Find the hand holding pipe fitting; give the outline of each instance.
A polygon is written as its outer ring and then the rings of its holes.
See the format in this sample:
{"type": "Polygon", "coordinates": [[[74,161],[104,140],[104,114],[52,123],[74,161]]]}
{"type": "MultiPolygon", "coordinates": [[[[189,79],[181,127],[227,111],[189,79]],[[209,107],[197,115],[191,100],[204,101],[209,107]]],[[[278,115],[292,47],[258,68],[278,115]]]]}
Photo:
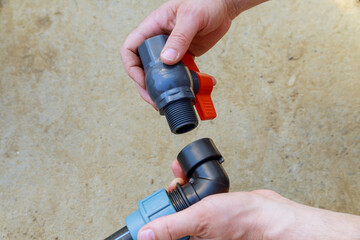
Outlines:
{"type": "Polygon", "coordinates": [[[167,40],[168,36],[164,35],[160,35],[147,39],[138,49],[143,68],[144,66],[146,87],[149,95],[159,110],[160,115],[165,115],[167,119],[170,128],[173,133],[178,134],[185,133],[194,129],[199,124],[193,107],[194,103],[201,120],[208,120],[216,117],[216,112],[210,96],[213,88],[213,81],[211,76],[201,73],[197,67],[191,55],[187,52],[180,63],[173,65],[167,65],[162,62],[160,58],[160,54],[167,40]]]}
{"type": "MultiPolygon", "coordinates": [[[[222,156],[211,139],[207,138],[203,138],[188,145],[178,154],[178,160],[186,176],[190,179],[188,183],[182,186],[178,185],[175,189],[169,192],[163,189],[161,189],[149,196],[143,199],[138,202],[138,210],[129,215],[125,220],[127,225],[104,240],[137,240],[137,234],[141,227],[147,223],[159,217],[172,214],[185,209],[199,201],[207,196],[219,193],[224,193],[229,191],[229,179],[221,164],[225,161],[222,156]]],[[[184,240],[188,238],[186,237],[181,239],[184,240]]]]}
{"type": "Polygon", "coordinates": [[[219,193],[228,192],[230,183],[227,175],[221,164],[225,161],[222,156],[211,139],[207,138],[203,138],[188,145],[178,154],[177,158],[180,165],[185,174],[189,179],[188,183],[182,186],[178,184],[175,190],[169,192],[170,199],[177,199],[177,201],[172,201],[177,211],[182,210],[194,204],[207,196],[219,193]]]}

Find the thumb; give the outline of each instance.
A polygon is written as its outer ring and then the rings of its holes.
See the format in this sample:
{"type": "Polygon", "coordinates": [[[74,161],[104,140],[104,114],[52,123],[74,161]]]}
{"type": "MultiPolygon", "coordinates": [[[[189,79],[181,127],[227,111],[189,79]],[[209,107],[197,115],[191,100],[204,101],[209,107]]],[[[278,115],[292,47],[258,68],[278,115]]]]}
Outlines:
{"type": "Polygon", "coordinates": [[[199,24],[196,24],[198,21],[195,16],[187,15],[181,15],[177,16],[176,24],[169,37],[161,53],[161,60],[166,64],[171,65],[175,64],[180,61],[188,49],[194,37],[197,33],[199,28],[199,24]]]}
{"type": "Polygon", "coordinates": [[[174,240],[179,239],[186,236],[194,236],[198,235],[199,224],[205,222],[200,219],[201,214],[195,209],[191,210],[192,206],[186,209],[177,213],[162,217],[150,222],[142,228],[140,230],[138,234],[138,240],[174,240]]]}

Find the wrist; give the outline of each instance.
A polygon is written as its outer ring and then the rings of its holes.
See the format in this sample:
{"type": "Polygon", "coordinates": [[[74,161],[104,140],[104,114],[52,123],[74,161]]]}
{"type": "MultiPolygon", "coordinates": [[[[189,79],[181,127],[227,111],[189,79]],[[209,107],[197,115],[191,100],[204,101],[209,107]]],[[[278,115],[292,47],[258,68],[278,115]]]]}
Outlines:
{"type": "Polygon", "coordinates": [[[236,0],[223,0],[225,5],[227,9],[227,13],[230,20],[232,20],[237,17],[240,13],[239,9],[238,11],[239,5],[240,4],[236,3],[240,1],[236,0]]]}
{"type": "Polygon", "coordinates": [[[360,239],[360,216],[353,215],[344,213],[334,212],[327,210],[319,209],[310,207],[308,208],[313,209],[314,214],[317,218],[319,223],[318,231],[314,232],[313,237],[319,239],[325,236],[324,239],[335,240],[360,239]]]}
{"type": "Polygon", "coordinates": [[[360,216],[335,212],[311,207],[295,203],[287,211],[287,213],[275,224],[270,224],[271,226],[263,233],[267,238],[265,239],[277,239],[281,240],[294,239],[322,239],[337,240],[360,239],[360,216]]]}
{"type": "Polygon", "coordinates": [[[269,1],[267,0],[224,0],[225,4],[226,5],[229,18],[232,20],[237,17],[240,13],[253,7],[264,2],[269,1]]]}

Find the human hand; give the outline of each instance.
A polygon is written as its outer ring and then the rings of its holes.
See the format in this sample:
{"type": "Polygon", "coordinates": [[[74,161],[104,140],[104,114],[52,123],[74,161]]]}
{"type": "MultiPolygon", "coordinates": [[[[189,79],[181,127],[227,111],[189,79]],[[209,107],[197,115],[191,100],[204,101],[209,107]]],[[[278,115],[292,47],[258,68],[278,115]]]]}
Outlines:
{"type": "MultiPolygon", "coordinates": [[[[184,210],[174,214],[156,219],[146,225],[139,231],[138,239],[143,240],[174,240],[186,236],[191,236],[191,240],[209,239],[208,240],[250,239],[254,240],[259,239],[287,239],[360,239],[360,217],[348,214],[338,213],[306,206],[289,200],[270,190],[257,190],[250,192],[243,192],[218,194],[207,197],[195,204],[184,210]]],[[[187,180],[177,161],[173,161],[172,168],[177,182],[184,184],[187,180]]],[[[168,187],[171,189],[175,186],[174,182],[168,187]]]]}
{"type": "Polygon", "coordinates": [[[128,74],[135,82],[138,90],[142,98],[156,108],[150,97],[146,90],[145,79],[141,63],[137,53],[137,48],[147,39],[153,36],[161,34],[170,34],[166,44],[161,54],[161,60],[166,64],[172,65],[180,61],[187,50],[194,56],[200,56],[216,44],[229,29],[233,15],[233,9],[232,0],[171,0],[162,5],[161,7],[150,14],[127,38],[122,46],[121,53],[123,64],[128,74]]]}

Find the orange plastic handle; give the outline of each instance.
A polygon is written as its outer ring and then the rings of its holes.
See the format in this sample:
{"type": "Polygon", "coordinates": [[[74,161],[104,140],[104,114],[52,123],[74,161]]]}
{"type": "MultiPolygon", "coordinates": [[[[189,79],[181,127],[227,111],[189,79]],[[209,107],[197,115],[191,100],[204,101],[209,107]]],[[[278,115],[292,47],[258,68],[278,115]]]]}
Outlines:
{"type": "Polygon", "coordinates": [[[216,116],[216,112],[211,98],[211,94],[213,87],[213,81],[211,76],[206,74],[200,73],[200,72],[194,61],[193,56],[189,53],[187,52],[184,56],[182,60],[185,65],[189,68],[189,70],[193,71],[198,75],[199,83],[199,87],[198,91],[196,95],[196,99],[195,106],[201,120],[210,120],[215,118],[216,116]]]}

